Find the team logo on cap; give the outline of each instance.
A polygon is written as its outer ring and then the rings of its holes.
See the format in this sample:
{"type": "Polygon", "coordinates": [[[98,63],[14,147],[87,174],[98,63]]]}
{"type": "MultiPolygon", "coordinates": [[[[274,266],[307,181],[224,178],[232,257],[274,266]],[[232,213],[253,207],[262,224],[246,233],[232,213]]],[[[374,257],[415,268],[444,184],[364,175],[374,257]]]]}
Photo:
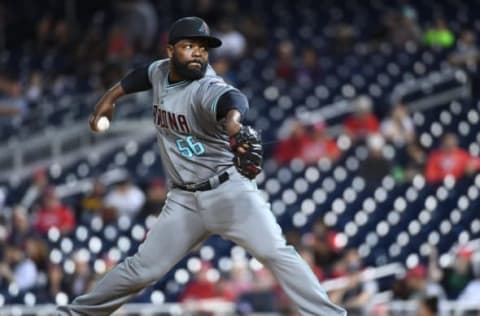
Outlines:
{"type": "Polygon", "coordinates": [[[198,30],[198,31],[202,33],[209,34],[209,29],[208,25],[204,22],[203,22],[198,30]]]}

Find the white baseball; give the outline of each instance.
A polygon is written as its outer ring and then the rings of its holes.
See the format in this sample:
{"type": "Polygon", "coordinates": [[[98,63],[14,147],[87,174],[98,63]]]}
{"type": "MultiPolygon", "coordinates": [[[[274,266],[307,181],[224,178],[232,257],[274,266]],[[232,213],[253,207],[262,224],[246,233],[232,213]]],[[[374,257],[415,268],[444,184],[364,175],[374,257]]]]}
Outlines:
{"type": "Polygon", "coordinates": [[[103,132],[104,131],[108,129],[110,125],[110,122],[108,118],[104,116],[102,116],[97,122],[96,126],[98,130],[103,132]]]}

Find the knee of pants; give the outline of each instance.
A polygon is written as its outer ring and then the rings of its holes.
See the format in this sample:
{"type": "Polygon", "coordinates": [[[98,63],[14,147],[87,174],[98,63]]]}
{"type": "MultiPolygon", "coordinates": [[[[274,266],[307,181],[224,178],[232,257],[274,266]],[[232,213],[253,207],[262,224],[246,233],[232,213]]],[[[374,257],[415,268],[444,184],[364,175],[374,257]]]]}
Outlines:
{"type": "Polygon", "coordinates": [[[155,267],[146,267],[141,264],[135,257],[130,257],[125,260],[125,265],[126,263],[127,270],[131,271],[130,276],[133,282],[138,284],[142,287],[146,286],[159,280],[163,275],[159,268],[160,264],[154,268],[155,267]]]}
{"type": "Polygon", "coordinates": [[[267,264],[272,263],[279,259],[281,255],[279,249],[274,247],[267,247],[259,249],[255,250],[255,255],[254,255],[256,259],[264,264],[269,265],[267,264]]]}
{"type": "Polygon", "coordinates": [[[161,277],[151,272],[147,272],[145,273],[139,274],[137,278],[138,278],[138,283],[139,283],[143,286],[147,286],[159,280],[161,277]]]}

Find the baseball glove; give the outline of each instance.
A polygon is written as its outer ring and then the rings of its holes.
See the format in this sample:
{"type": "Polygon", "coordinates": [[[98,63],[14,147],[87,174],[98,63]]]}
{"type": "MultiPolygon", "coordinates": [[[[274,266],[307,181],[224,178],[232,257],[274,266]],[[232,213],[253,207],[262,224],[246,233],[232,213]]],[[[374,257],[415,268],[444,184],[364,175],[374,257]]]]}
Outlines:
{"type": "Polygon", "coordinates": [[[242,126],[239,132],[231,137],[230,138],[230,146],[235,155],[233,162],[239,172],[246,177],[253,180],[262,170],[263,154],[263,147],[259,133],[250,126],[242,126]]]}

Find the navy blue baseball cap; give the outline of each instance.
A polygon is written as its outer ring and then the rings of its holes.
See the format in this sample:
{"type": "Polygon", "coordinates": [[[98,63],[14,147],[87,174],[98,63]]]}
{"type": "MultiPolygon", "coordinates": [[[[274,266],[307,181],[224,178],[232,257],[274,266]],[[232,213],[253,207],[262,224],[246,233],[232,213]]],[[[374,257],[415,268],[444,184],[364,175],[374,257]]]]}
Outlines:
{"type": "Polygon", "coordinates": [[[222,44],[221,40],[217,38],[210,35],[210,30],[206,22],[202,19],[198,17],[185,17],[181,18],[174,22],[170,29],[169,34],[169,39],[168,43],[173,45],[179,41],[183,39],[192,38],[201,39],[205,40],[208,46],[213,48],[221,46],[222,44]]]}

